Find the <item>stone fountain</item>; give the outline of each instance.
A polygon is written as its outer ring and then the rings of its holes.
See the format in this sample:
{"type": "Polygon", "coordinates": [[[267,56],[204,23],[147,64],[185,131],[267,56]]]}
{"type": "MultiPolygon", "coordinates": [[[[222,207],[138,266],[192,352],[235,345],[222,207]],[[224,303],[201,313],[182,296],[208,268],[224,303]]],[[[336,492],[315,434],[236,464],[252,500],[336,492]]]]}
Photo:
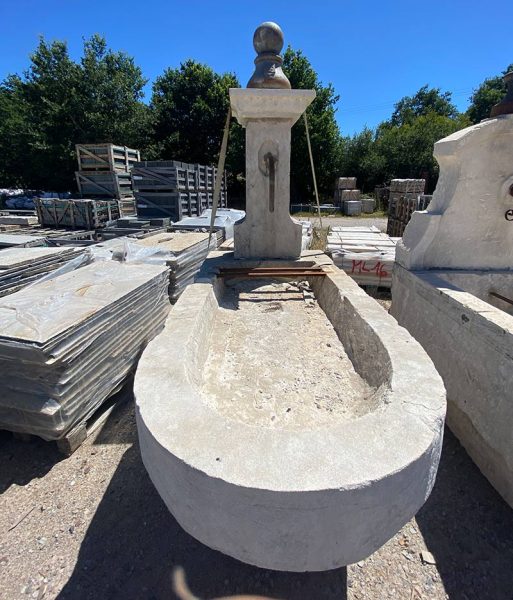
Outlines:
{"type": "Polygon", "coordinates": [[[194,284],[188,287],[174,306],[163,333],[150,343],[141,358],[135,381],[138,430],[143,461],[160,495],[183,528],[206,545],[250,564],[278,570],[317,571],[332,569],[364,559],[394,535],[421,507],[432,489],[440,456],[445,410],[445,391],[441,380],[421,346],[321,251],[301,251],[301,228],[289,215],[290,129],[315,97],[314,90],[293,90],[281,70],[282,31],[275,23],[264,23],[255,31],[256,69],[246,89],[230,89],[232,112],[246,130],[246,219],[235,226],[235,252],[211,252],[194,284]]]}
{"type": "Polygon", "coordinates": [[[490,118],[453,134],[435,144],[434,154],[440,166],[439,181],[428,210],[415,213],[398,245],[394,272],[392,313],[426,349],[444,380],[448,395],[448,424],[485,475],[509,503],[513,507],[513,130],[513,71],[504,77],[509,88],[506,98],[493,109],[490,118]]]}

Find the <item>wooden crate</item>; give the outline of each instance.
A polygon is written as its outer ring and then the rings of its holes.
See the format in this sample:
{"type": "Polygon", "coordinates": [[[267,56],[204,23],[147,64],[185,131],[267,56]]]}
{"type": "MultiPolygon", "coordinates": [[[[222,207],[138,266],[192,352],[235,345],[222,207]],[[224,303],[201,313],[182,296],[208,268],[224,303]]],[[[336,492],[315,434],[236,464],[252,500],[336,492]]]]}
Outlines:
{"type": "Polygon", "coordinates": [[[76,144],[76,149],[79,171],[86,171],[90,170],[97,171],[106,171],[129,172],[135,163],[140,161],[140,152],[125,146],[119,146],[108,143],[103,144],[76,144]]]}
{"type": "MultiPolygon", "coordinates": [[[[212,207],[213,201],[213,192],[189,191],[175,191],[171,192],[135,192],[137,211],[138,216],[147,218],[156,217],[169,217],[175,222],[187,216],[199,216],[206,209],[212,207]]],[[[219,207],[226,207],[226,193],[222,192],[220,198],[219,207]]]]}
{"type": "Polygon", "coordinates": [[[159,168],[155,167],[134,167],[131,174],[133,189],[138,192],[151,191],[157,191],[194,190],[198,189],[198,176],[195,171],[179,167],[163,167],[159,168]]]}
{"type": "Polygon", "coordinates": [[[132,197],[125,197],[118,200],[119,211],[121,217],[130,216],[137,216],[137,210],[135,197],[131,196],[132,197]]]}
{"type": "Polygon", "coordinates": [[[115,198],[121,198],[125,196],[132,196],[133,192],[130,174],[126,173],[110,171],[79,171],[75,173],[78,188],[81,194],[85,196],[107,196],[115,198]]]}
{"type": "Polygon", "coordinates": [[[119,206],[117,200],[109,199],[102,200],[92,199],[67,199],[45,198],[34,198],[36,209],[41,226],[54,227],[65,227],[78,228],[90,230],[103,227],[110,221],[117,220],[120,216],[119,206]]]}
{"type": "MultiPolygon", "coordinates": [[[[197,164],[193,165],[174,161],[145,161],[135,164],[131,172],[134,191],[170,191],[174,190],[209,191],[214,189],[217,172],[216,168],[197,164]]],[[[226,191],[226,172],[223,173],[222,190],[226,191]]]]}

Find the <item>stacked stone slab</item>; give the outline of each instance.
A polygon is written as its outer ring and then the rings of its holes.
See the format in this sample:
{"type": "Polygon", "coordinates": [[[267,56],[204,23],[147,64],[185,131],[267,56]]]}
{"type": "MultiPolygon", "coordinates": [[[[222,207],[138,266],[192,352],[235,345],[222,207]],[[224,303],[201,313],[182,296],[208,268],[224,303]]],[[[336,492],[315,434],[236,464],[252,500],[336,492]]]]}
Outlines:
{"type": "Polygon", "coordinates": [[[209,234],[204,232],[188,231],[156,232],[137,238],[118,237],[99,244],[95,247],[106,251],[107,255],[114,260],[122,262],[126,260],[143,264],[159,264],[166,265],[169,269],[169,296],[171,303],[175,302],[183,291],[194,279],[209,251],[215,249],[223,240],[223,233],[220,229],[213,234],[209,244],[209,234]]]}
{"type": "Polygon", "coordinates": [[[336,266],[343,270],[359,284],[365,286],[391,288],[393,266],[395,261],[395,254],[397,238],[391,238],[376,227],[351,227],[335,226],[330,228],[327,240],[326,253],[331,256],[336,266]]]}
{"type": "MultiPolygon", "coordinates": [[[[177,221],[187,216],[200,216],[204,210],[212,207],[215,183],[218,170],[214,167],[171,160],[172,161],[145,161],[136,163],[132,171],[132,179],[137,206],[138,215],[144,217],[169,217],[172,221],[177,221]]],[[[226,206],[226,172],[223,176],[219,206],[226,206]]]]}
{"type": "Polygon", "coordinates": [[[169,309],[167,290],[169,274],[166,266],[143,264],[121,264],[114,261],[102,261],[91,264],[44,282],[39,283],[0,299],[0,370],[2,374],[2,393],[0,397],[0,429],[36,435],[48,440],[61,439],[78,423],[83,423],[113,391],[135,365],[145,344],[160,331],[169,309]]]}
{"type": "Polygon", "coordinates": [[[362,213],[361,193],[360,190],[356,188],[356,177],[339,177],[336,182],[334,201],[335,205],[339,206],[343,213],[350,216],[354,215],[356,216],[362,213]]]}
{"type": "Polygon", "coordinates": [[[66,264],[70,261],[81,256],[86,252],[85,248],[63,247],[30,247],[26,248],[9,248],[0,252],[0,297],[13,293],[38,280],[66,264]]]}
{"type": "Polygon", "coordinates": [[[169,291],[170,302],[174,303],[186,287],[193,282],[195,276],[201,267],[210,250],[214,250],[222,240],[223,235],[221,231],[214,232],[209,244],[209,233],[189,232],[183,232],[175,232],[161,233],[138,240],[136,244],[146,247],[157,247],[163,252],[168,253],[164,263],[169,267],[170,272],[169,291]]]}

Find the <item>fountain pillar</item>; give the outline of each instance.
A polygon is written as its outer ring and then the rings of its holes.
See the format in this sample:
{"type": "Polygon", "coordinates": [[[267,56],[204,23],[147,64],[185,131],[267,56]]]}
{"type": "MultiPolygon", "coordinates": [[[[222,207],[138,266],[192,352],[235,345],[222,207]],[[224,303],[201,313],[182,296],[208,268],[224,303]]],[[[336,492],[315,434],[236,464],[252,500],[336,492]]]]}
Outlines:
{"type": "Polygon", "coordinates": [[[236,258],[298,258],[301,253],[302,226],[290,217],[290,162],[291,128],[315,97],[315,90],[291,90],[290,84],[281,70],[281,58],[279,54],[283,45],[283,35],[280,28],[275,23],[263,23],[255,32],[253,43],[258,55],[255,61],[256,69],[246,89],[230,88],[230,100],[233,114],[246,130],[246,218],[234,227],[234,249],[236,258]]]}

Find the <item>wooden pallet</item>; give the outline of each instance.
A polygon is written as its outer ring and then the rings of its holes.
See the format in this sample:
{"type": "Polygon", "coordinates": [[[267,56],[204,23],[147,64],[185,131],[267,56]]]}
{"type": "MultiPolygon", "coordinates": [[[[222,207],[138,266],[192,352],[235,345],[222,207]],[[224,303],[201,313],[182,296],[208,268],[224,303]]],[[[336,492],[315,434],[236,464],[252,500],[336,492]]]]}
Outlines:
{"type": "Polygon", "coordinates": [[[115,198],[120,198],[133,195],[132,184],[131,178],[129,173],[125,173],[112,171],[76,171],[75,175],[79,192],[86,197],[91,196],[105,196],[115,198]]]}
{"type": "Polygon", "coordinates": [[[103,144],[75,144],[79,171],[112,171],[129,172],[134,164],[140,161],[140,152],[125,146],[120,146],[108,143],[103,144]]]}
{"type": "MultiPolygon", "coordinates": [[[[135,192],[138,215],[142,217],[169,217],[174,221],[180,220],[186,216],[199,216],[206,209],[212,207],[213,197],[213,192],[196,192],[173,191],[169,192],[135,192]]],[[[220,207],[226,206],[226,193],[222,192],[220,199],[220,207]]]]}
{"type": "Polygon", "coordinates": [[[42,226],[57,227],[67,227],[91,230],[103,227],[110,221],[116,220],[120,217],[120,213],[118,201],[113,199],[75,199],[35,198],[34,200],[39,221],[42,226]]]}

